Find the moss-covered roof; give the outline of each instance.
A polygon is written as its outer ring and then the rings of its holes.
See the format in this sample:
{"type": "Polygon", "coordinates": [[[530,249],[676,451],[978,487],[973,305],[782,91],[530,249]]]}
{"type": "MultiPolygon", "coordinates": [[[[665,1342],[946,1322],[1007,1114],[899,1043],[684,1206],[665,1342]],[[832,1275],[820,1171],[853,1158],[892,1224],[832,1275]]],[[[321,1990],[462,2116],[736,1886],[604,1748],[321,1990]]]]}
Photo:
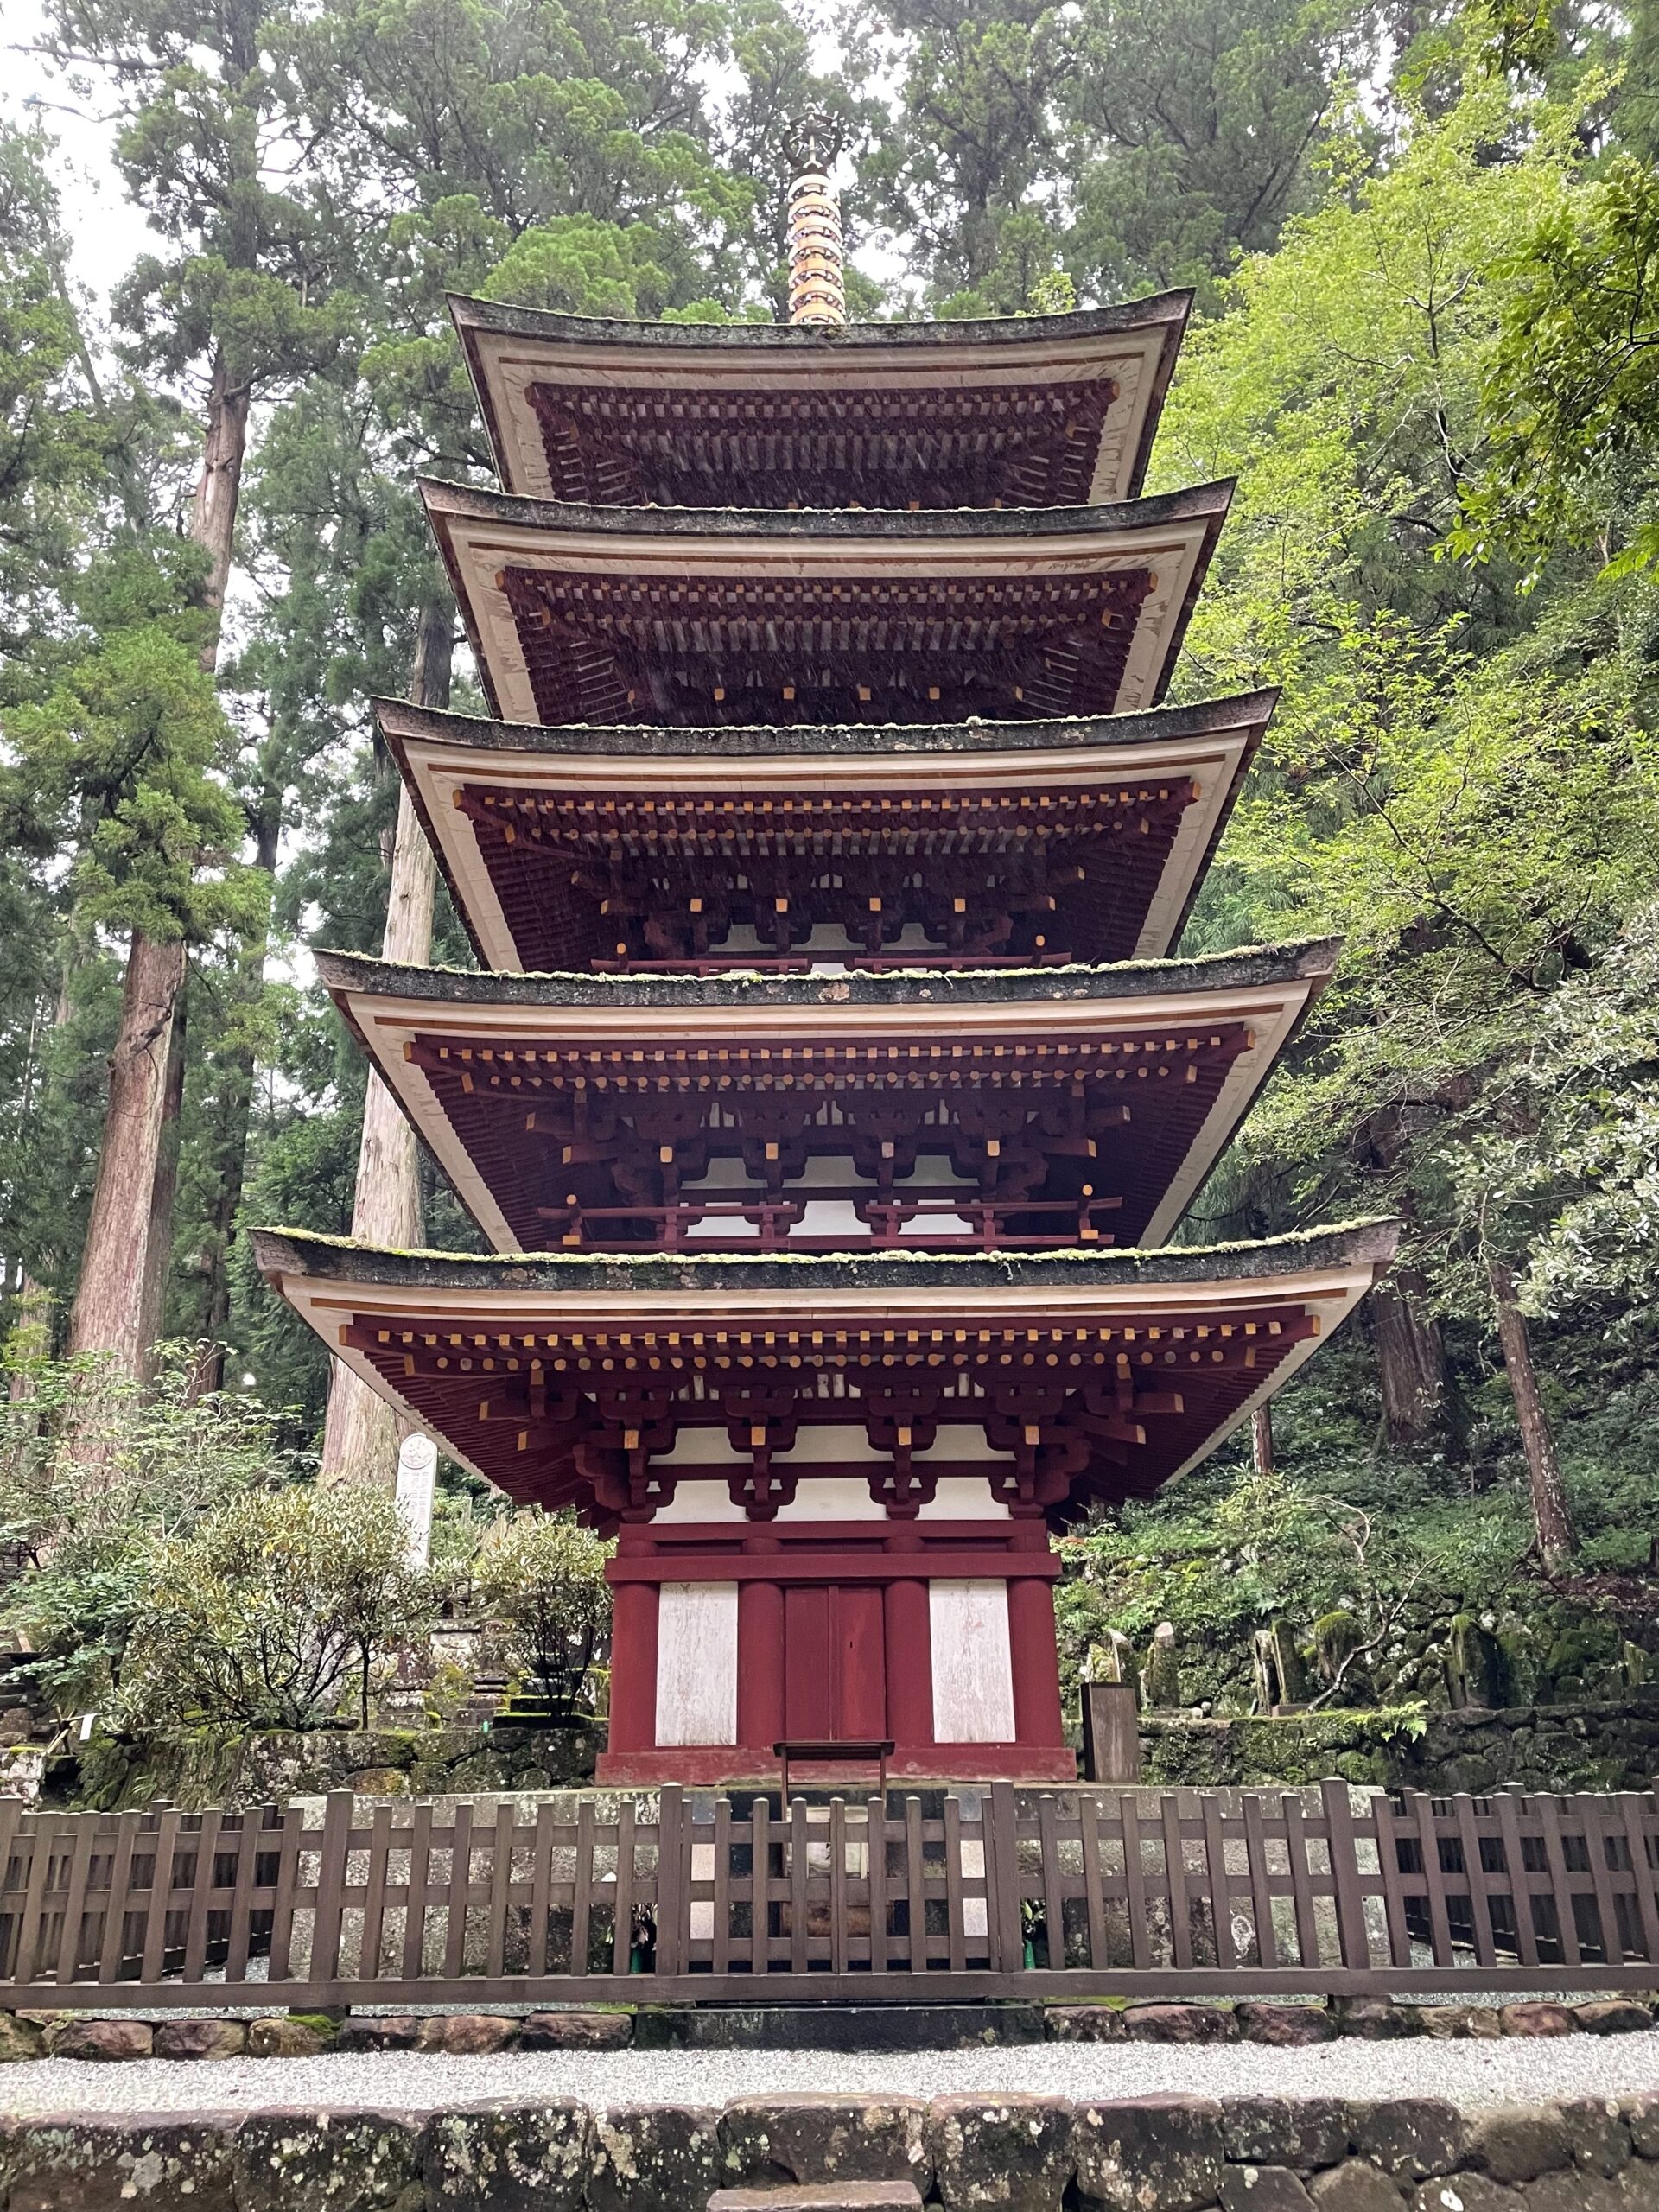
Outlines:
{"type": "Polygon", "coordinates": [[[1183,706],[1166,706],[1131,714],[1018,722],[970,718],[960,723],[929,724],[742,726],[667,731],[658,726],[521,724],[419,708],[400,700],[376,698],[372,704],[388,738],[420,739],[444,745],[577,756],[715,757],[973,753],[997,751],[1075,751],[1085,748],[1151,746],[1243,728],[1254,733],[1267,726],[1280,698],[1276,689],[1183,706]]]}
{"type": "Polygon", "coordinates": [[[1173,289],[1120,304],[1053,315],[964,321],[864,321],[837,327],[768,323],[694,324],[593,318],[500,303],[457,293],[448,296],[451,314],[459,328],[487,330],[506,335],[611,346],[621,344],[662,354],[712,347],[738,354],[824,354],[875,347],[896,352],[943,350],[968,341],[981,346],[1029,346],[1170,323],[1184,326],[1194,296],[1191,289],[1173,289]]]}
{"type": "Polygon", "coordinates": [[[891,510],[834,508],[772,510],[731,507],[632,507],[592,505],[496,492],[423,475],[416,486],[429,513],[536,529],[555,537],[589,533],[622,539],[682,538],[818,542],[868,542],[892,548],[912,544],[920,551],[931,543],[1000,538],[1039,545],[1046,537],[1109,536],[1128,531],[1151,531],[1171,523],[1197,519],[1219,524],[1230,503],[1236,480],[1230,479],[1128,501],[1071,508],[891,510]]]}
{"type": "Polygon", "coordinates": [[[1262,1279],[1368,1262],[1380,1268],[1392,1258],[1403,1224],[1383,1216],[1255,1241],[1154,1250],[1071,1250],[1008,1256],[901,1252],[874,1256],[787,1255],[758,1258],[721,1254],[628,1257],[558,1253],[503,1256],[385,1249],[304,1230],[269,1226],[252,1230],[257,1262],[266,1275],[285,1273],[388,1286],[586,1292],[683,1290],[716,1296],[733,1291],[832,1289],[912,1291],[1007,1287],[1035,1291],[1262,1279]]]}
{"type": "Polygon", "coordinates": [[[493,972],[395,963],[362,954],[316,949],[318,973],[327,988],[447,1003],[640,1007],[797,1006],[989,1005],[1085,1000],[1112,1001],[1184,992],[1202,993],[1327,976],[1333,971],[1342,940],[1323,937],[1178,960],[1141,960],[1103,965],[952,971],[945,969],[785,976],[744,969],[735,958],[731,970],[710,976],[493,972]]]}

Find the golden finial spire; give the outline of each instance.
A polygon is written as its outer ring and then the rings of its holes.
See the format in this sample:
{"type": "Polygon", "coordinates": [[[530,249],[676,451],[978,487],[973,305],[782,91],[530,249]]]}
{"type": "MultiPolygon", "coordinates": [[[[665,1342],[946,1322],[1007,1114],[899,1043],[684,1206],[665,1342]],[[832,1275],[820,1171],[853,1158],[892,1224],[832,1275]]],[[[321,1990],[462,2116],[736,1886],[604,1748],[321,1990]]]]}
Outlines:
{"type": "Polygon", "coordinates": [[[846,322],[842,230],[838,199],[818,148],[819,125],[810,123],[803,128],[802,168],[790,188],[788,220],[790,264],[790,322],[801,325],[842,326],[846,322]]]}

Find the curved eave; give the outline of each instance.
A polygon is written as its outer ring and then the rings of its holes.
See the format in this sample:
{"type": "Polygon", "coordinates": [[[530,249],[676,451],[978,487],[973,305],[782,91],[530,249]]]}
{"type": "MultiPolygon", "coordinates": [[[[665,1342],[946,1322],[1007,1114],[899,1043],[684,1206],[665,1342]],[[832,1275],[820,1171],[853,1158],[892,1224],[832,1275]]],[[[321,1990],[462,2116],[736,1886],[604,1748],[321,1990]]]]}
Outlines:
{"type": "Polygon", "coordinates": [[[498,1251],[520,1249],[508,1211],[514,1199],[475,1160],[419,1058],[420,1049],[481,1042],[518,1052],[570,1047],[712,1048],[875,1039],[919,1051],[972,1039],[990,1044],[1096,1043],[1214,1024],[1248,1029],[1254,1041],[1232,1061],[1185,1147],[1173,1144],[1160,1174],[1146,1184],[1144,1243],[1160,1246],[1174,1230],[1334,970],[1339,942],[1326,938],[1181,962],[1009,973],[912,971],[825,979],[733,974],[707,978],[504,976],[400,967],[356,955],[320,951],[315,956],[322,983],[469,1213],[498,1251]]]}
{"type": "Polygon", "coordinates": [[[1193,298],[1183,289],[1117,306],[1065,315],[957,322],[865,323],[840,327],[648,323],[584,318],[451,296],[449,306],[503,484],[508,490],[546,497],[552,488],[527,391],[537,382],[591,389],[849,391],[874,387],[926,389],[946,377],[982,388],[1109,378],[1121,387],[1095,461],[1095,498],[1133,498],[1139,493],[1193,298]]]}
{"type": "MultiPolygon", "coordinates": [[[[1131,1251],[997,1259],[934,1255],[746,1260],[727,1257],[625,1260],[542,1255],[512,1259],[386,1251],[293,1230],[256,1229],[252,1240],[260,1272],[336,1355],[418,1427],[428,1421],[345,1336],[353,1316],[391,1326],[410,1320],[491,1332],[651,1327],[925,1325],[944,1317],[986,1325],[1044,1318],[1080,1326],[1268,1306],[1316,1315],[1319,1325],[1164,1478],[1172,1480],[1198,1464],[1287,1381],[1349,1313],[1393,1258],[1402,1224],[1377,1219],[1250,1243],[1160,1252],[1131,1251]]],[[[491,1479],[455,1433],[444,1435],[446,1449],[486,1479],[491,1479]]]]}
{"type": "Polygon", "coordinates": [[[377,700],[373,709],[481,964],[499,971],[535,964],[535,948],[519,944],[503,909],[473,820],[456,801],[464,787],[486,784],[531,794],[704,791],[745,796],[905,787],[1061,789],[1085,776],[1166,772],[1194,778],[1202,798],[1185,812],[1132,949],[1138,958],[1162,957],[1178,941],[1278,701],[1277,691],[1266,690],[1235,698],[1122,715],[1052,721],[674,731],[650,728],[518,725],[377,700]]]}
{"type": "Polygon", "coordinates": [[[1059,509],[891,511],[610,508],[526,499],[424,478],[417,486],[456,597],[492,713],[518,724],[540,721],[513,614],[496,575],[516,565],[554,575],[628,578],[834,579],[877,569],[964,582],[998,575],[1092,575],[1150,568],[1158,582],[1140,606],[1116,709],[1130,712],[1160,702],[1233,493],[1230,480],[1107,505],[1059,509]]]}

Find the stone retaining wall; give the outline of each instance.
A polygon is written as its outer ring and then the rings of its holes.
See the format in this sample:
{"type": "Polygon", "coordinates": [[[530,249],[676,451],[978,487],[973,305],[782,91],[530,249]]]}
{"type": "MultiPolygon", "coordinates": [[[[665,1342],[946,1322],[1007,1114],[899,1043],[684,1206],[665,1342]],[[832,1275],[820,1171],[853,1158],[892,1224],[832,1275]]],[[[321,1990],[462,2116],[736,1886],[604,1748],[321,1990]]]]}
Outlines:
{"type": "Polygon", "coordinates": [[[1339,1777],[1354,1783],[1423,1789],[1437,1794],[1483,1793],[1510,1785],[1533,1791],[1647,1790],[1659,1770],[1659,1685],[1632,1689],[1616,1702],[1431,1712],[1423,1716],[1423,1733],[1413,1738],[1396,1714],[1340,1710],[1281,1718],[1198,1719],[1147,1713],[1141,1722],[1145,1782],[1166,1786],[1273,1788],[1339,1777]]]}
{"type": "Polygon", "coordinates": [[[1462,2113],[1444,2101],[1169,2097],[1079,2103],[1032,2094],[753,2098],[711,2107],[660,2105],[590,2108],[566,2099],[461,2107],[430,2114],[277,2107],[252,2113],[0,2120],[0,2212],[124,2212],[135,2203],[162,2212],[288,2212],[318,2204],[339,2212],[700,2212],[715,2187],[906,2179],[949,2212],[1659,2212],[1659,2092],[1637,2097],[1462,2113]]]}

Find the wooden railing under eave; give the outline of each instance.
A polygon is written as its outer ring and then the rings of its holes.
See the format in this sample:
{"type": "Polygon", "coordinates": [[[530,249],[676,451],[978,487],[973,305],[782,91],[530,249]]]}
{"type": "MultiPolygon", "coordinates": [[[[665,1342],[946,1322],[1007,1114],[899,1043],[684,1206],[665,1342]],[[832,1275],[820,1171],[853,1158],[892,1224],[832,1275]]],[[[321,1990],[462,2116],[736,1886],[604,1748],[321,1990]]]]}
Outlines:
{"type": "Polygon", "coordinates": [[[514,1799],[365,1804],[346,1793],[279,1810],[56,1814],[0,1802],[0,2005],[109,2008],[719,1999],[912,2001],[928,1999],[1650,1988],[1659,1983],[1659,1805],[1652,1796],[1385,1796],[1329,1783],[1316,1793],[976,1789],[772,1808],[664,1789],[658,1796],[582,1797],[576,1812],[514,1799]]]}

